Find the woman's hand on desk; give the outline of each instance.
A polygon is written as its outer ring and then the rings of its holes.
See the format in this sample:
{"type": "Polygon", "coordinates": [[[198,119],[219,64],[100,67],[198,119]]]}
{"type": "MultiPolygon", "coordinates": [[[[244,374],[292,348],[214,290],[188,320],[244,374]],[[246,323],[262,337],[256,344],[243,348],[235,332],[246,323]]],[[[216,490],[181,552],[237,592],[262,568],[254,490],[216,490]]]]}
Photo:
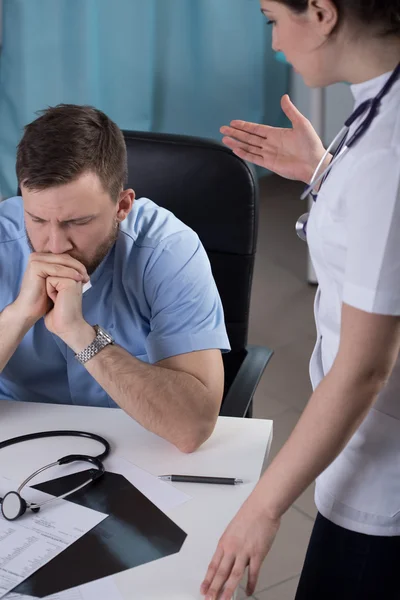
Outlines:
{"type": "Polygon", "coordinates": [[[280,525],[280,520],[273,519],[268,516],[252,495],[246,502],[229,525],[220,540],[216,551],[207,571],[206,577],[201,587],[201,592],[206,596],[206,600],[231,600],[248,566],[248,581],[246,591],[248,595],[254,594],[261,566],[272,545],[280,525]]]}
{"type": "Polygon", "coordinates": [[[222,141],[238,156],[243,159],[270,170],[279,175],[289,179],[302,181],[306,183],[310,181],[314,171],[325,152],[322,142],[308,119],[303,116],[291,102],[289,96],[285,94],[281,101],[282,109],[292,124],[292,128],[279,128],[236,120],[231,122],[229,127],[225,126],[220,129],[221,133],[225,136],[222,141]]]}

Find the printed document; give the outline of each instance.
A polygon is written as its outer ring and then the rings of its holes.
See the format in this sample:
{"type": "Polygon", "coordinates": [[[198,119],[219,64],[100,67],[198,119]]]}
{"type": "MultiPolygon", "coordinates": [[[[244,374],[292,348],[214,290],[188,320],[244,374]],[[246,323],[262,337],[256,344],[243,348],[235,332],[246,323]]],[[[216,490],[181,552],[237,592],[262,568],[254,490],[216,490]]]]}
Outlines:
{"type": "MultiPolygon", "coordinates": [[[[19,584],[106,518],[107,515],[65,500],[59,500],[44,507],[36,514],[27,509],[26,513],[15,521],[7,521],[0,513],[0,599],[19,584]]],[[[25,499],[29,502],[41,502],[51,497],[47,494],[30,488],[24,488],[23,493],[25,499]]],[[[0,496],[2,497],[9,491],[16,490],[19,486],[8,479],[0,476],[0,496]]]]}

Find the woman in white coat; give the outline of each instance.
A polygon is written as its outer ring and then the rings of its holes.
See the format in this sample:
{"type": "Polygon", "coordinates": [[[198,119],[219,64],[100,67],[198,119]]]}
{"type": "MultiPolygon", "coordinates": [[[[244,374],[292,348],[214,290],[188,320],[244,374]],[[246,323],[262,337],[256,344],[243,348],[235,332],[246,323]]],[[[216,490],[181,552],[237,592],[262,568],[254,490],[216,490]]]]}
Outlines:
{"type": "MultiPolygon", "coordinates": [[[[372,103],[367,103],[347,134],[347,144],[361,123],[365,122],[356,142],[340,158],[325,157],[320,172],[332,164],[330,174],[314,186],[318,193],[305,230],[319,285],[315,303],[317,342],[309,367],[314,391],[295,429],[254,490],[222,536],[200,591],[209,599],[229,599],[248,568],[247,594],[254,593],[261,564],[271,547],[285,512],[316,478],[316,501],[318,512],[295,600],[392,600],[400,598],[400,284],[400,52],[400,0],[261,0],[261,10],[273,28],[273,48],[283,53],[309,86],[324,86],[341,81],[351,82],[356,108],[379,95],[372,121],[364,125],[372,103]]],[[[326,151],[312,127],[285,95],[281,104],[293,127],[287,130],[239,121],[221,129],[225,143],[240,157],[287,177],[308,183],[326,151]]]]}

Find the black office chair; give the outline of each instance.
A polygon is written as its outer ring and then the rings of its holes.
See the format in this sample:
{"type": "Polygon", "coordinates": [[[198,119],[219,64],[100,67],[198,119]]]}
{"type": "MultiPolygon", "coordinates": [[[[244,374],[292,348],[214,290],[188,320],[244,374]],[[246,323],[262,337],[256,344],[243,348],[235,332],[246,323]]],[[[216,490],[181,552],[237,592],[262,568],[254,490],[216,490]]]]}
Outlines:
{"type": "Polygon", "coordinates": [[[252,415],[252,399],[259,381],[272,354],[271,350],[265,347],[247,346],[250,297],[256,248],[258,219],[258,187],[256,178],[246,163],[221,144],[205,139],[170,134],[124,131],[128,156],[128,186],[134,189],[138,198],[145,196],[171,211],[198,234],[209,256],[214,277],[223,303],[227,330],[232,350],[223,355],[225,371],[225,389],[220,415],[241,417],[252,415]]]}

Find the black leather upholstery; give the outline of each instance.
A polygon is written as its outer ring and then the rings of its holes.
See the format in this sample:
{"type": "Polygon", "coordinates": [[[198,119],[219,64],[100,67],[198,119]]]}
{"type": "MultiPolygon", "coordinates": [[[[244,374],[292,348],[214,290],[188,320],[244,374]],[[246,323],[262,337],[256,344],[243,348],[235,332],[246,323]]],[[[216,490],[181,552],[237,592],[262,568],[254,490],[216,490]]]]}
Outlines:
{"type": "Polygon", "coordinates": [[[250,298],[257,237],[258,213],[258,188],[257,181],[249,166],[221,144],[208,140],[180,135],[124,131],[128,154],[128,186],[134,189],[137,197],[145,196],[171,211],[181,220],[197,232],[209,256],[215,280],[221,296],[232,352],[223,356],[226,374],[225,397],[247,354],[247,344],[250,298]]]}

